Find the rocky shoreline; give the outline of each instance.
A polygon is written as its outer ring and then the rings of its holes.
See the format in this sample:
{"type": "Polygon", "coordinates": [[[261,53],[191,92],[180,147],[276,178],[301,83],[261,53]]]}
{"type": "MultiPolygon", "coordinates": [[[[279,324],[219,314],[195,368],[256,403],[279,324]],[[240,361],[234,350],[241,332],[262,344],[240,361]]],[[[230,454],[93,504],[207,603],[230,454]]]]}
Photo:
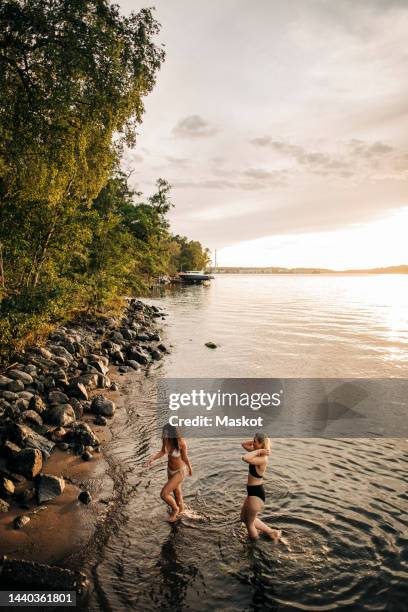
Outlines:
{"type": "MultiPolygon", "coordinates": [[[[92,538],[98,522],[108,515],[106,495],[114,490],[101,449],[109,442],[110,430],[108,426],[117,408],[120,375],[143,370],[163,358],[167,351],[157,331],[157,320],[166,316],[157,306],[149,306],[138,300],[131,299],[122,317],[81,318],[55,330],[42,346],[30,347],[16,357],[15,363],[0,374],[0,554],[5,555],[0,561],[0,582],[19,576],[19,588],[44,588],[45,584],[61,579],[58,569],[38,562],[58,563],[72,551],[74,539],[69,531],[78,526],[76,541],[83,546],[92,538]],[[32,562],[30,572],[18,567],[18,563],[32,562]],[[46,529],[49,545],[43,538],[46,529]],[[14,563],[15,571],[9,569],[14,563]]],[[[62,574],[63,578],[81,586],[77,593],[81,595],[86,591],[87,577],[79,572],[72,572],[70,576],[62,574]]]]}

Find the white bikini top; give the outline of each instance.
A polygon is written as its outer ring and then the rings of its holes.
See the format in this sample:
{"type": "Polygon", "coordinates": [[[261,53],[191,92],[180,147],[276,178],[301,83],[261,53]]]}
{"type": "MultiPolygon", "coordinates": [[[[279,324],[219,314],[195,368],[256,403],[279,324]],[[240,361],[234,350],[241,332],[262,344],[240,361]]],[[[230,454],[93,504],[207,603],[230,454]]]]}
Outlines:
{"type": "Polygon", "coordinates": [[[180,457],[181,455],[180,450],[173,449],[169,454],[170,455],[173,457],[180,457]]]}

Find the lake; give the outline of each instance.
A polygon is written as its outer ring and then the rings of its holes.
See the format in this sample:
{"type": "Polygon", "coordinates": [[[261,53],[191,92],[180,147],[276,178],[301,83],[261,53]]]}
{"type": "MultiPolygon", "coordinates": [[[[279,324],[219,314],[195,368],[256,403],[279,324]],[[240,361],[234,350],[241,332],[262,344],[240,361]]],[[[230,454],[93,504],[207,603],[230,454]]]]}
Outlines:
{"type": "Polygon", "coordinates": [[[266,482],[267,500],[261,517],[269,524],[283,529],[291,550],[263,539],[250,543],[238,516],[245,493],[247,467],[240,459],[242,452],[238,439],[193,439],[188,441],[194,477],[185,479],[184,490],[189,512],[175,525],[169,526],[159,492],[165,481],[165,463],[156,462],[149,470],[141,467],[147,456],[161,447],[155,404],[157,377],[317,377],[370,378],[407,377],[408,368],[408,293],[406,276],[254,275],[218,275],[209,287],[192,286],[163,290],[147,301],[163,306],[169,315],[163,325],[163,338],[172,353],[146,376],[138,377],[126,393],[126,409],[117,413],[114,439],[106,450],[121,487],[121,500],[111,531],[94,571],[96,588],[90,603],[91,610],[223,610],[228,611],[271,610],[405,610],[408,599],[407,439],[274,439],[266,482]],[[203,345],[210,340],[219,346],[213,351],[203,345]]]}

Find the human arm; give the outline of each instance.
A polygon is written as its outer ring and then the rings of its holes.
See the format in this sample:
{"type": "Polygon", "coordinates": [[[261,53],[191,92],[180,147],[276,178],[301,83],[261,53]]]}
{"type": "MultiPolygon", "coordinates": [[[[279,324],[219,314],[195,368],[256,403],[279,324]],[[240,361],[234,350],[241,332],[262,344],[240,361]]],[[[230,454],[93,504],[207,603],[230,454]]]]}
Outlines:
{"type": "Polygon", "coordinates": [[[186,442],[184,440],[180,440],[179,444],[180,450],[180,454],[181,458],[186,465],[187,465],[189,476],[192,476],[193,470],[192,472],[192,468],[188,455],[188,451],[186,442]]]}
{"type": "Polygon", "coordinates": [[[144,463],[144,467],[148,467],[156,460],[164,456],[166,453],[164,439],[163,441],[161,450],[154,454],[150,456],[148,460],[144,463]]]}
{"type": "Polygon", "coordinates": [[[243,461],[249,464],[256,465],[262,465],[265,463],[267,455],[270,455],[270,451],[266,449],[257,449],[247,453],[241,457],[243,461]]]}
{"type": "Polygon", "coordinates": [[[249,452],[254,450],[253,447],[253,440],[246,440],[241,443],[241,445],[245,450],[249,452]]]}

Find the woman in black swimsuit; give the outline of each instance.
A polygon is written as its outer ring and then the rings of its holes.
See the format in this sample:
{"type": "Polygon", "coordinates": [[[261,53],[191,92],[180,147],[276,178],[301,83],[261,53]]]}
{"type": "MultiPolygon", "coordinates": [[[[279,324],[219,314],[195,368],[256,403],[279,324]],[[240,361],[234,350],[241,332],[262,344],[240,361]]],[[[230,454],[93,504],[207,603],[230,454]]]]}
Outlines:
{"type": "Polygon", "coordinates": [[[266,471],[271,447],[269,437],[263,433],[256,433],[253,440],[242,442],[242,447],[248,452],[242,456],[242,460],[249,464],[249,468],[247,486],[247,496],[241,510],[241,519],[245,524],[247,528],[248,534],[251,539],[257,539],[260,531],[266,534],[276,542],[278,542],[281,536],[281,531],[269,527],[257,517],[258,513],[262,510],[265,500],[265,490],[263,484],[263,477],[266,471]]]}

